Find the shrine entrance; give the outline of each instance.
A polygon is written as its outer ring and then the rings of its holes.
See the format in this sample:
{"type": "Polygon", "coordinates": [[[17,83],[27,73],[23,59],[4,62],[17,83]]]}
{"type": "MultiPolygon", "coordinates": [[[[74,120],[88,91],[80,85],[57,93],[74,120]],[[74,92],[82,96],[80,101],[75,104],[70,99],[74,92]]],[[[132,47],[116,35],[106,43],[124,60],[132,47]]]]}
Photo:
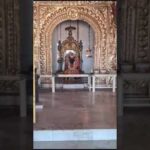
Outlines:
{"type": "Polygon", "coordinates": [[[59,65],[59,67],[57,71],[57,73],[70,74],[79,74],[83,72],[81,66],[82,68],[82,50],[83,46],[82,45],[82,41],[79,42],[75,40],[73,36],[72,35],[72,30],[74,30],[77,28],[70,26],[68,27],[66,27],[65,30],[68,30],[68,36],[61,44],[61,42],[59,39],[58,46],[58,59],[57,61],[59,65]]]}
{"type": "Polygon", "coordinates": [[[93,73],[93,69],[94,55],[93,57],[94,51],[94,41],[95,37],[94,36],[94,32],[90,25],[84,21],[78,20],[71,21],[70,19],[59,24],[54,30],[52,38],[53,43],[52,46],[52,74],[56,75],[56,83],[57,87],[61,84],[63,84],[65,88],[67,83],[69,88],[71,85],[71,88],[76,87],[77,89],[77,84],[79,88],[83,88],[87,86],[85,85],[88,81],[86,76],[93,73]],[[57,77],[61,77],[62,78],[57,78],[57,77]],[[81,77],[79,75],[80,73],[81,77]],[[66,77],[64,76],[67,75],[66,77]],[[68,85],[71,84],[70,86],[68,85]],[[73,85],[76,84],[75,86],[73,85]]]}
{"type": "MultiPolygon", "coordinates": [[[[101,148],[116,148],[116,141],[117,135],[116,129],[117,125],[116,116],[116,37],[116,27],[114,14],[115,2],[111,2],[67,1],[63,1],[63,5],[60,1],[51,1],[47,2],[34,2],[34,66],[37,70],[38,82],[36,86],[38,91],[38,102],[35,103],[35,111],[34,115],[35,119],[34,126],[34,148],[40,149],[49,148],[62,148],[66,149],[70,147],[64,143],[86,142],[83,148],[95,148],[95,145],[91,144],[96,141],[96,147],[101,148]]],[[[78,148],[82,148],[82,146],[78,144],[78,148]]]]}

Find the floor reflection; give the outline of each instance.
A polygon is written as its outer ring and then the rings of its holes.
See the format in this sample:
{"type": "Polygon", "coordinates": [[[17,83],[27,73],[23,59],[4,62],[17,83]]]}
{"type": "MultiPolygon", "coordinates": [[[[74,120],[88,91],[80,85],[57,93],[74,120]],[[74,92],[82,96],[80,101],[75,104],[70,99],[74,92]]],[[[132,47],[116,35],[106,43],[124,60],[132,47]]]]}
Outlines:
{"type": "Polygon", "coordinates": [[[116,118],[116,96],[110,91],[97,91],[94,93],[88,91],[76,90],[63,90],[58,91],[54,94],[52,94],[50,90],[41,90],[39,96],[40,94],[39,102],[43,105],[43,109],[41,110],[37,110],[37,121],[35,125],[34,124],[34,129],[38,130],[49,129],[99,129],[116,128],[117,121],[116,118]]]}

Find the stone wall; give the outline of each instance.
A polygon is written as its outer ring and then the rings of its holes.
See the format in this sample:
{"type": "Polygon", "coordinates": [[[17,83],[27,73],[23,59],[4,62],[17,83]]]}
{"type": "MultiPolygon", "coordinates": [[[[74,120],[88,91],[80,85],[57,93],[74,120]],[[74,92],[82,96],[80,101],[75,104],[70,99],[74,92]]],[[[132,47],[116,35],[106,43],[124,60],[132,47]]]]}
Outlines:
{"type": "Polygon", "coordinates": [[[120,7],[120,11],[118,15],[118,22],[120,29],[118,36],[122,47],[120,47],[121,59],[120,63],[122,64],[121,69],[124,72],[136,71],[137,72],[150,72],[150,27],[150,4],[148,0],[132,0],[128,1],[126,0],[122,0],[119,5],[121,5],[120,7]]]}
{"type": "MultiPolygon", "coordinates": [[[[20,23],[19,25],[20,20],[19,11],[20,13],[20,8],[19,1],[17,0],[1,0],[0,3],[0,75],[15,75],[19,73],[20,71],[20,23]]],[[[17,90],[18,85],[16,81],[4,81],[0,80],[0,92],[4,92],[9,91],[9,92],[13,91],[13,92],[17,90]]]]}
{"type": "MultiPolygon", "coordinates": [[[[129,99],[132,98],[136,98],[134,99],[140,98],[140,103],[145,100],[143,99],[145,98],[150,99],[150,79],[149,82],[143,79],[141,74],[144,73],[150,74],[150,1],[148,0],[121,0],[123,1],[118,1],[117,20],[118,26],[118,36],[117,34],[118,41],[117,46],[118,44],[118,75],[128,73],[136,73],[137,75],[141,75],[141,79],[131,79],[133,80],[126,79],[123,83],[123,95],[124,99],[128,97],[128,101],[123,101],[123,103],[130,103],[129,99]]],[[[118,91],[120,90],[119,88],[118,91]]]]}

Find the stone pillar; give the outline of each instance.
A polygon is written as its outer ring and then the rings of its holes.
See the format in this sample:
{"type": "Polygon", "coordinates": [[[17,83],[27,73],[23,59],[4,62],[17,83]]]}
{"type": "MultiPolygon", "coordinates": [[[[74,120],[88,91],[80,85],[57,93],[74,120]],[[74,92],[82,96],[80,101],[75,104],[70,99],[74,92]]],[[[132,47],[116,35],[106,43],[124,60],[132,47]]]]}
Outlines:
{"type": "Polygon", "coordinates": [[[26,82],[25,78],[22,78],[21,76],[20,83],[20,116],[22,117],[26,117],[27,113],[26,110],[27,112],[27,106],[25,105],[27,105],[26,90],[26,82]]]}

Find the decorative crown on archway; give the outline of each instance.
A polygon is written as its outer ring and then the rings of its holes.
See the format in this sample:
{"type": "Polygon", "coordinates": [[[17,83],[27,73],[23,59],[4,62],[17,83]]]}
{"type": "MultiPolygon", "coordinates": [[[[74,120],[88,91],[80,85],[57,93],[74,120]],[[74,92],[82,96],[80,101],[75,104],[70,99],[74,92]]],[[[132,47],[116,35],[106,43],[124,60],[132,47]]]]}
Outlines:
{"type": "Polygon", "coordinates": [[[72,37],[72,30],[75,30],[76,28],[70,25],[70,26],[65,28],[65,30],[68,30],[68,37],[72,37]]]}

